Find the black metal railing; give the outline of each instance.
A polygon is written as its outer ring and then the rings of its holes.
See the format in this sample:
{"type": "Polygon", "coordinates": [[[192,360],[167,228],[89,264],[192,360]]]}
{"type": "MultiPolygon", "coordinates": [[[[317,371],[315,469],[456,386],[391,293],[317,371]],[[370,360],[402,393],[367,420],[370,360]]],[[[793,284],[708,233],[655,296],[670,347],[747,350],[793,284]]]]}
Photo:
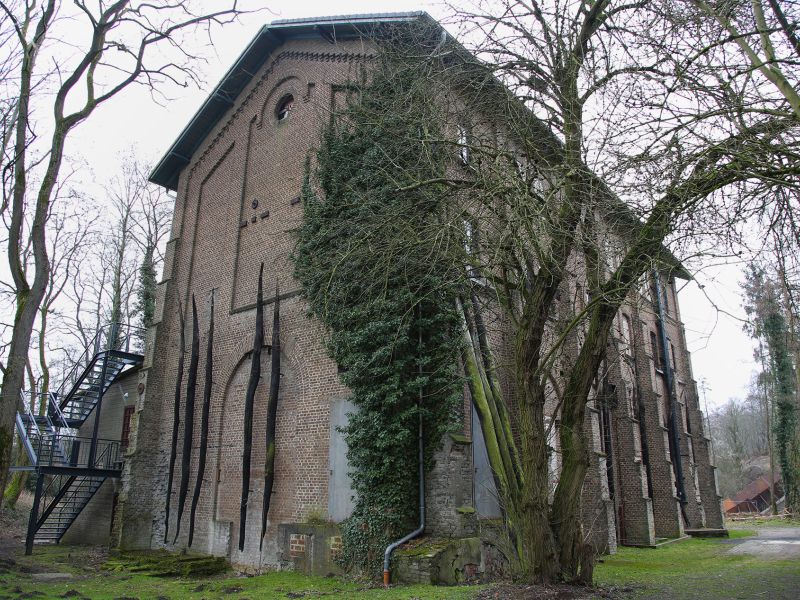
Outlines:
{"type": "Polygon", "coordinates": [[[116,470],[120,468],[122,460],[121,445],[119,440],[97,439],[93,461],[92,452],[93,439],[88,437],[78,437],[64,434],[50,435],[46,445],[40,446],[40,453],[38,457],[38,467],[62,467],[85,468],[116,470]]]}
{"type": "Polygon", "coordinates": [[[42,475],[44,484],[43,486],[41,498],[35,518],[37,522],[42,518],[49,505],[51,505],[58,495],[62,495],[66,492],[65,487],[74,479],[74,475],[62,474],[54,474],[52,475],[42,475]]]}
{"type": "Polygon", "coordinates": [[[113,350],[136,354],[143,354],[147,329],[124,323],[112,323],[100,328],[77,360],[63,378],[55,393],[56,398],[60,398],[71,391],[98,353],[109,350],[113,350]]]}

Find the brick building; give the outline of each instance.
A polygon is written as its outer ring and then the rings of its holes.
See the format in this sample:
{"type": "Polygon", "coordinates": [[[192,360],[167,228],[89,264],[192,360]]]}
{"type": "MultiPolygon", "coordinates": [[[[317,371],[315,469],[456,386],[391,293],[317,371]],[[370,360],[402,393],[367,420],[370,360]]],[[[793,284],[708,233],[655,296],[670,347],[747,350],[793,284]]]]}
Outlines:
{"type": "MultiPolygon", "coordinates": [[[[313,523],[342,521],[352,508],[344,442],[337,428],[347,422],[348,390],[339,383],[336,364],[327,356],[320,324],[309,319],[290,265],[292,234],[303,216],[299,199],[306,155],[318,144],[320,133],[335,108],[345,101],[346,86],[375,51],[365,31],[382,24],[431,20],[421,13],[278,21],[261,30],[221,81],[152,173],[152,181],[178,192],[155,318],[138,378],[136,407],[116,512],[115,536],[121,548],[183,548],[187,545],[188,507],[178,539],[174,539],[178,485],[173,483],[170,534],[165,544],[165,507],[179,338],[178,305],[188,306],[195,295],[204,339],[210,296],[214,291],[216,328],[207,463],[197,514],[193,550],[229,557],[232,563],[252,568],[290,566],[323,572],[340,547],[334,526],[313,523]],[[265,290],[280,286],[282,361],[280,409],[277,422],[275,483],[264,546],[259,549],[264,446],[254,443],[247,519],[248,533],[243,552],[238,547],[244,405],[254,326],[254,305],[258,265],[265,262],[265,290]]],[[[722,527],[720,504],[675,293],[674,277],[687,276],[677,263],[669,275],[657,276],[666,302],[655,302],[649,291],[631,299],[617,319],[616,355],[588,413],[586,427],[592,441],[594,462],[583,490],[584,526],[597,548],[613,551],[617,544],[653,545],[658,538],[681,536],[686,519],[693,526],[722,527]],[[673,374],[680,448],[670,452],[668,381],[673,374]],[[687,497],[684,520],[676,494],[674,456],[679,456],[687,497]],[[668,357],[659,351],[662,322],[668,357]]],[[[482,521],[500,515],[479,428],[466,410],[462,431],[448,436],[426,487],[429,509],[426,533],[439,536],[470,536],[482,532],[482,521]]],[[[262,380],[256,392],[253,440],[264,440],[270,355],[263,353],[262,380]]],[[[197,473],[200,410],[195,419],[191,472],[197,473]]],[[[202,390],[204,366],[201,357],[197,390],[202,390]]],[[[266,292],[267,315],[274,299],[266,292]]]]}

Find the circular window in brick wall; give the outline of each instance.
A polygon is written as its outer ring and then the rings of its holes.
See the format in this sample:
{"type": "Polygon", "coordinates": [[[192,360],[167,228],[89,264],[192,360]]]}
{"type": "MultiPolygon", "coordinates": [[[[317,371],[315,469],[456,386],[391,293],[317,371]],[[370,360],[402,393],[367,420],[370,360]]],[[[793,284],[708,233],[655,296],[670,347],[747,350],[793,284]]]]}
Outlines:
{"type": "Polygon", "coordinates": [[[285,121],[288,117],[293,108],[294,104],[294,97],[290,94],[283,97],[278,104],[276,110],[276,117],[278,122],[285,121]]]}

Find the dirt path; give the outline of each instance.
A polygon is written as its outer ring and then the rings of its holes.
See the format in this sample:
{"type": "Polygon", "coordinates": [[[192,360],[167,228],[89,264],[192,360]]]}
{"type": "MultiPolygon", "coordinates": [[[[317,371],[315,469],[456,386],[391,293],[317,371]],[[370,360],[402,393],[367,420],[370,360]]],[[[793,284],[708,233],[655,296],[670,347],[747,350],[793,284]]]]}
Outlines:
{"type": "Polygon", "coordinates": [[[0,512],[0,559],[13,561],[19,553],[24,552],[24,548],[28,514],[30,510],[30,505],[25,503],[22,497],[15,510],[9,510],[4,506],[0,512]]]}

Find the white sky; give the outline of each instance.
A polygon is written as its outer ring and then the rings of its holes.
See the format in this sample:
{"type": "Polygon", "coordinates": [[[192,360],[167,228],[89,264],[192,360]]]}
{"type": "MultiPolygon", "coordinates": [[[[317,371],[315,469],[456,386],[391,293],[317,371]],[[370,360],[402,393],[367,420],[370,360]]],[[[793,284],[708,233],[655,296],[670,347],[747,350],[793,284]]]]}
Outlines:
{"type": "MultiPolygon", "coordinates": [[[[200,68],[205,82],[204,90],[188,89],[170,90],[171,100],[166,107],[155,104],[147,91],[141,88],[129,89],[121,96],[111,100],[75,131],[68,143],[67,154],[77,158],[82,157],[91,168],[95,182],[110,178],[118,168],[118,156],[133,145],[140,157],[155,163],[170,146],[210,91],[263,24],[279,18],[295,18],[327,15],[425,10],[435,17],[441,17],[447,13],[441,5],[407,0],[351,0],[339,2],[327,2],[316,0],[297,0],[292,3],[264,3],[281,7],[274,15],[267,12],[245,17],[240,25],[231,25],[215,37],[215,58],[200,68]]],[[[754,366],[750,341],[742,331],[741,322],[717,311],[695,284],[691,283],[680,293],[682,317],[686,325],[688,341],[693,360],[694,376],[699,382],[705,378],[709,408],[718,405],[733,397],[743,397],[754,366]]],[[[699,277],[705,292],[720,308],[742,317],[741,298],[738,283],[742,276],[739,267],[729,266],[710,270],[699,277]]]]}

